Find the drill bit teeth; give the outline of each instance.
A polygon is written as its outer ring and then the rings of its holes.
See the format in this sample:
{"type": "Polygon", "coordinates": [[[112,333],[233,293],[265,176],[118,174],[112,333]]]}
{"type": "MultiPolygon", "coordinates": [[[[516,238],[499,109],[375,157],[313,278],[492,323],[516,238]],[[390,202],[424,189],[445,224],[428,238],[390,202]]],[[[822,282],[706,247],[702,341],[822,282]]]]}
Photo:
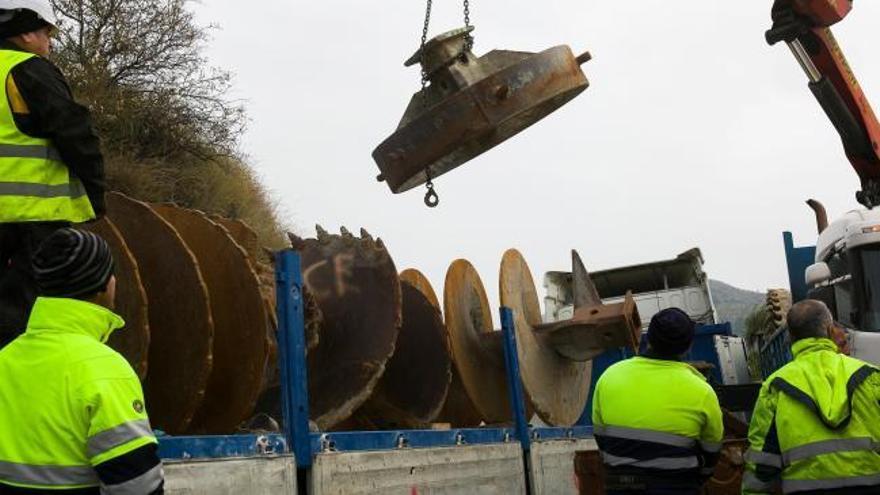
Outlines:
{"type": "Polygon", "coordinates": [[[320,225],[316,224],[315,228],[316,232],[317,238],[320,241],[324,241],[324,240],[329,238],[330,234],[320,225]]]}
{"type": "MultiPolygon", "coordinates": [[[[489,302],[479,276],[471,263],[461,259],[451,263],[445,279],[443,307],[426,276],[414,269],[399,274],[383,240],[360,228],[358,238],[343,226],[336,235],[317,225],[313,239],[288,233],[291,246],[300,253],[311,419],[323,430],[342,428],[423,428],[438,420],[460,428],[511,421],[500,332],[494,330],[489,302]]],[[[268,413],[280,419],[280,376],[278,371],[273,269],[253,231],[242,223],[167,204],[149,205],[118,194],[108,195],[108,218],[89,227],[109,240],[122,281],[119,288],[120,310],[130,326],[111,342],[145,378],[145,389],[154,425],[172,434],[232,434],[255,413],[268,413]]],[[[504,254],[499,282],[501,304],[514,310],[521,371],[529,414],[535,412],[550,425],[571,425],[583,409],[590,382],[590,355],[564,352],[586,334],[597,350],[608,343],[594,337],[599,327],[602,335],[615,334],[620,326],[611,325],[633,308],[615,312],[602,305],[588,272],[575,251],[572,256],[576,308],[574,321],[543,325],[532,275],[520,252],[510,250],[504,254]],[[577,318],[584,311],[596,316],[577,318]]],[[[771,297],[767,304],[778,306],[778,297],[771,297]]]]}
{"type": "Polygon", "coordinates": [[[304,244],[304,239],[293,233],[288,232],[287,235],[292,248],[296,250],[300,250],[304,244]]]}

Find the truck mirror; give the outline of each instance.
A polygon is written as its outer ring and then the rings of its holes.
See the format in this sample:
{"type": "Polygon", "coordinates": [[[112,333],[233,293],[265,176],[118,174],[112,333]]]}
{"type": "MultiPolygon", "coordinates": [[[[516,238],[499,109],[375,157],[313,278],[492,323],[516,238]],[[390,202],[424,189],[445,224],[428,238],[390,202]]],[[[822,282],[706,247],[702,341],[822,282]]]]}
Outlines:
{"type": "Polygon", "coordinates": [[[811,265],[807,268],[805,273],[806,283],[809,286],[814,286],[829,281],[831,278],[831,272],[829,266],[824,262],[819,262],[811,265]]]}

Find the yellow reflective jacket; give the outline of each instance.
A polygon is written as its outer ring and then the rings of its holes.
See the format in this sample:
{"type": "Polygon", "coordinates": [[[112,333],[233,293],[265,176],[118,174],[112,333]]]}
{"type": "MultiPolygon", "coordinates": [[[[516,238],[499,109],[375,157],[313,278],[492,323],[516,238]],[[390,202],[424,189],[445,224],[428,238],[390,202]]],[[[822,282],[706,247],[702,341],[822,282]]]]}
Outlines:
{"type": "Polygon", "coordinates": [[[0,223],[43,221],[66,221],[78,223],[94,219],[96,215],[82,183],[63,162],[58,152],[48,139],[33,137],[23,133],[16,126],[5,82],[14,67],[36,55],[15,50],[0,49],[0,105],[0,223]]]}
{"type": "Polygon", "coordinates": [[[641,357],[635,357],[615,364],[607,369],[598,380],[594,393],[592,415],[595,435],[608,473],[646,478],[648,484],[659,487],[670,483],[682,487],[698,487],[711,474],[719,454],[723,432],[722,414],[715,392],[699,372],[685,362],[641,357]]]}
{"type": "MultiPolygon", "coordinates": [[[[124,358],[104,344],[112,332],[125,324],[120,317],[103,307],[77,300],[56,298],[39,298],[34,306],[26,332],[0,351],[0,493],[4,484],[25,488],[67,489],[104,486],[94,468],[156,441],[149,424],[140,383],[135,373],[124,358]]],[[[158,470],[143,480],[146,487],[154,487],[161,483],[161,465],[158,470]]],[[[129,493],[150,493],[150,488],[129,493]]]]}
{"type": "Polygon", "coordinates": [[[746,452],[747,471],[744,477],[742,492],[746,494],[771,493],[781,488],[783,493],[818,492],[839,489],[880,485],[880,455],[878,449],[880,437],[880,370],[859,360],[838,353],[836,344],[828,339],[811,338],[798,341],[792,345],[794,360],[775,372],[763,384],[751,421],[749,433],[750,449],[746,452]]]}

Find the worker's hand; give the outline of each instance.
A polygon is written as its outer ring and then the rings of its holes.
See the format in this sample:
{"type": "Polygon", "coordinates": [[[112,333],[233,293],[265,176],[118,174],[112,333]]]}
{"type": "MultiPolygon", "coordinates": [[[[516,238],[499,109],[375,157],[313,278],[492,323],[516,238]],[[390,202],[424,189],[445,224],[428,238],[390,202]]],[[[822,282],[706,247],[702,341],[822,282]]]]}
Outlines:
{"type": "Polygon", "coordinates": [[[777,2],[772,11],[773,26],[769,30],[765,32],[765,38],[768,44],[773,45],[781,41],[791,42],[803,35],[808,33],[811,27],[810,20],[794,12],[790,4],[783,2],[777,2]]]}

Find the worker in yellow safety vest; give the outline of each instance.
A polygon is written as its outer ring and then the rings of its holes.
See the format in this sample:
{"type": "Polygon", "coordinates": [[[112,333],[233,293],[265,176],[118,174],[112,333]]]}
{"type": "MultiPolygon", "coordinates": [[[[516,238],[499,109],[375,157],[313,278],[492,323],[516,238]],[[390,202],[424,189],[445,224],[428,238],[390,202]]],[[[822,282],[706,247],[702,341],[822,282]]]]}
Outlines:
{"type": "Polygon", "coordinates": [[[830,337],[834,324],[828,308],[820,301],[806,300],[793,305],[787,316],[787,325],[792,344],[794,360],[772,374],[763,384],[751,421],[749,432],[750,447],[745,456],[747,470],[744,476],[742,490],[744,494],[796,493],[801,494],[880,494],[880,370],[857,359],[842,355],[830,337]]]}
{"type": "Polygon", "coordinates": [[[157,453],[157,441],[151,430],[138,377],[124,358],[105,344],[111,333],[125,324],[112,310],[116,281],[113,272],[113,261],[107,243],[95,234],[65,227],[53,233],[38,248],[33,263],[40,294],[35,304],[25,332],[0,351],[0,494],[108,494],[163,494],[164,479],[162,465],[157,453]]]}
{"type": "Polygon", "coordinates": [[[88,109],[74,100],[64,76],[46,57],[51,49],[51,37],[56,30],[57,21],[49,0],[0,0],[0,348],[22,332],[36,296],[36,287],[29,262],[40,242],[58,228],[95,219],[103,214],[105,181],[103,160],[98,139],[93,129],[88,109]]]}
{"type": "Polygon", "coordinates": [[[682,360],[692,344],[696,325],[683,310],[669,307],[652,316],[647,334],[648,348],[645,354],[614,364],[601,375],[595,387],[592,414],[594,433],[606,471],[605,483],[608,494],[693,495],[700,493],[701,486],[711,475],[719,456],[723,431],[722,415],[716,394],[703,375],[682,360]]]}

